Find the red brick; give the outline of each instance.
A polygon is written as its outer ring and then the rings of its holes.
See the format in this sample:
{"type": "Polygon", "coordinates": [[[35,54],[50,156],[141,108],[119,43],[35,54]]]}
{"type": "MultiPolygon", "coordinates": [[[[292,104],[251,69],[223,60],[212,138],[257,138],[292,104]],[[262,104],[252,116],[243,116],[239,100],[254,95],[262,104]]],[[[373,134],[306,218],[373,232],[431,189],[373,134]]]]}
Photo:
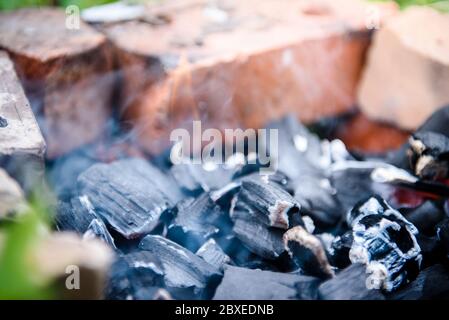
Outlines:
{"type": "MultiPolygon", "coordinates": [[[[132,120],[140,135],[142,144],[150,151],[157,151],[166,146],[170,130],[177,127],[191,126],[191,119],[201,119],[209,128],[262,127],[267,120],[293,112],[303,121],[309,121],[351,110],[355,101],[355,91],[371,32],[365,27],[368,11],[366,2],[357,0],[327,1],[306,1],[250,0],[246,1],[227,1],[228,6],[223,9],[206,9],[206,1],[172,1],[167,5],[154,8],[149,12],[154,16],[169,16],[170,23],[160,26],[152,26],[148,23],[130,22],[106,27],[105,32],[118,51],[119,63],[124,71],[123,83],[124,113],[127,118],[132,120]],[[211,23],[211,16],[222,19],[227,16],[225,24],[211,23]]],[[[396,11],[396,6],[386,5],[376,5],[381,16],[396,11]]]]}
{"type": "Polygon", "coordinates": [[[48,9],[26,9],[0,14],[0,30],[6,30],[0,34],[0,47],[9,52],[18,73],[25,87],[27,95],[39,120],[39,124],[47,141],[49,158],[60,155],[94,139],[99,135],[110,114],[110,108],[113,77],[109,72],[112,68],[112,58],[107,48],[106,37],[82,22],[78,30],[66,29],[66,17],[63,10],[46,8],[48,9]]]}

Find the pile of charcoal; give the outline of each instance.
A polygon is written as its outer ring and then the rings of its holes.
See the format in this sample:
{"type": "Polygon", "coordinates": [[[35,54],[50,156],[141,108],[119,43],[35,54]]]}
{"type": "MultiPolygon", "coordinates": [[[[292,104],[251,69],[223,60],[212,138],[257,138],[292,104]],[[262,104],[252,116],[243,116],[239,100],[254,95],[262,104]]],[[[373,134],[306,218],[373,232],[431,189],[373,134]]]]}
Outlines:
{"type": "Polygon", "coordinates": [[[247,163],[254,154],[234,154],[223,165],[187,164],[172,165],[166,153],[150,161],[137,157],[126,157],[107,163],[101,163],[87,157],[69,158],[54,165],[52,175],[71,172],[71,182],[61,189],[56,222],[58,230],[72,230],[90,237],[100,238],[115,250],[117,258],[110,271],[105,297],[111,299],[422,299],[449,297],[449,209],[448,204],[449,187],[449,106],[436,112],[414,133],[403,148],[380,156],[349,153],[341,141],[321,139],[290,116],[272,123],[267,127],[279,130],[278,170],[270,175],[260,174],[260,165],[247,163]]]}

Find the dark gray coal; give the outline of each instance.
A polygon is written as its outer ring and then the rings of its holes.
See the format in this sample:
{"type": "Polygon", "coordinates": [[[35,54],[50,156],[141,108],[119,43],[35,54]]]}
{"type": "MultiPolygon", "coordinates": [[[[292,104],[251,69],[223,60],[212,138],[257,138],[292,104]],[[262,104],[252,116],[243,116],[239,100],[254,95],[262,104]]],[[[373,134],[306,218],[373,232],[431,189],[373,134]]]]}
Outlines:
{"type": "Polygon", "coordinates": [[[261,162],[247,163],[255,154],[246,149],[245,154],[235,154],[223,165],[185,163],[177,166],[169,161],[170,149],[148,162],[142,158],[129,158],[126,152],[111,152],[112,160],[98,155],[98,147],[84,146],[75,152],[48,163],[51,181],[59,198],[56,222],[56,229],[74,231],[88,238],[99,238],[115,250],[117,258],[108,275],[108,285],[104,295],[109,299],[159,300],[174,299],[380,299],[428,299],[448,297],[449,228],[448,191],[448,168],[449,106],[438,111],[421,126],[399,150],[383,155],[350,154],[341,141],[321,139],[291,116],[271,123],[268,127],[279,129],[279,148],[278,171],[268,175],[260,175],[261,162]]]}

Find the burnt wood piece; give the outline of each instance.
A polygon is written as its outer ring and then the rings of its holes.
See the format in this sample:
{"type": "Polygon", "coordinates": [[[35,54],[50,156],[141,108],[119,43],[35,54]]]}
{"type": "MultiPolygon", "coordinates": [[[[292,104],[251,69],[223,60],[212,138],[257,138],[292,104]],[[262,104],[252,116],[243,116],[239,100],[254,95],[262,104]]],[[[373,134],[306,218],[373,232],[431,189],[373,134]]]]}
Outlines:
{"type": "Polygon", "coordinates": [[[380,196],[372,196],[365,200],[361,200],[348,214],[347,219],[348,224],[352,227],[353,237],[353,243],[351,247],[349,255],[352,263],[363,263],[367,265],[367,270],[370,274],[371,284],[373,288],[384,289],[387,291],[392,291],[416,277],[419,271],[422,259],[421,251],[416,238],[418,231],[415,226],[408,221],[397,211],[391,207],[380,196]]]}
{"type": "Polygon", "coordinates": [[[81,174],[78,179],[78,188],[80,196],[86,198],[100,217],[115,230],[128,239],[137,237],[153,230],[156,226],[162,213],[173,206],[181,196],[176,184],[151,164],[141,159],[118,160],[109,164],[96,164],[81,174]]]}
{"type": "Polygon", "coordinates": [[[231,259],[215,241],[214,239],[210,239],[205,243],[197,250],[196,254],[205,260],[205,261],[222,271],[225,265],[231,263],[231,259]]]}
{"type": "Polygon", "coordinates": [[[389,299],[398,300],[417,300],[440,299],[449,299],[449,270],[445,266],[437,264],[422,270],[416,279],[399,290],[388,296],[389,299]]]}
{"type": "Polygon", "coordinates": [[[296,226],[296,227],[289,229],[283,236],[284,245],[286,250],[293,261],[293,262],[303,273],[321,278],[328,278],[334,276],[334,272],[328,260],[326,251],[319,238],[316,237],[308,232],[302,226],[296,226]]]}
{"type": "MultiPolygon", "coordinates": [[[[16,179],[27,192],[35,187],[39,187],[44,171],[44,154],[46,147],[45,143],[32,111],[28,100],[16,74],[13,64],[6,52],[0,50],[0,162],[0,166],[6,169],[10,175],[16,179]]],[[[0,13],[0,22],[3,18],[0,13]]],[[[4,36],[4,31],[0,37],[4,36]]],[[[8,30],[2,27],[2,30],[8,30]]]]}
{"type": "Polygon", "coordinates": [[[224,220],[229,220],[219,206],[213,202],[208,193],[204,193],[195,199],[190,198],[179,202],[173,211],[175,218],[169,226],[168,233],[169,238],[182,245],[191,251],[195,251],[212,236],[217,234],[220,230],[219,227],[225,224],[230,224],[224,220]]]}
{"type": "MultiPolygon", "coordinates": [[[[449,105],[443,107],[432,113],[432,114],[414,133],[420,133],[432,132],[440,134],[449,137],[449,129],[447,125],[449,119],[449,105]]],[[[402,147],[395,151],[388,153],[386,157],[386,161],[394,165],[407,170],[413,171],[413,167],[411,169],[409,156],[407,152],[411,147],[408,141],[402,147]]]]}
{"type": "Polygon", "coordinates": [[[326,176],[319,174],[312,176],[303,176],[297,184],[294,192],[294,196],[301,206],[301,212],[310,216],[318,227],[324,229],[328,229],[334,227],[342,218],[345,212],[336,196],[337,190],[332,186],[330,181],[326,176]]]}
{"type": "Polygon", "coordinates": [[[147,251],[139,251],[120,256],[118,257],[110,269],[108,277],[108,284],[106,288],[106,298],[115,300],[136,299],[136,296],[139,295],[139,290],[150,287],[162,287],[164,286],[162,265],[156,256],[147,251]]]}
{"type": "Polygon", "coordinates": [[[97,138],[104,128],[111,111],[111,96],[116,76],[112,72],[112,53],[109,49],[105,37],[82,21],[77,29],[72,23],[74,16],[67,16],[62,9],[50,8],[38,9],[26,9],[0,13],[0,30],[9,30],[0,34],[0,47],[9,53],[24,86],[47,142],[47,157],[54,158],[79,146],[97,138]],[[24,22],[28,28],[23,28],[24,22]]]}
{"type": "Polygon", "coordinates": [[[319,286],[319,295],[321,299],[326,300],[384,300],[385,298],[381,291],[376,289],[367,289],[367,274],[365,265],[356,263],[351,265],[339,273],[333,278],[323,283],[319,286]]]}
{"type": "Polygon", "coordinates": [[[221,271],[193,253],[177,244],[167,239],[160,236],[148,235],[142,239],[139,245],[140,249],[149,252],[158,257],[162,265],[164,276],[164,281],[168,291],[172,294],[174,298],[188,298],[192,299],[203,298],[209,298],[218,281],[221,279],[221,271]]]}
{"type": "Polygon", "coordinates": [[[98,218],[97,214],[86,206],[85,198],[75,197],[66,202],[62,201],[58,202],[55,219],[57,229],[60,231],[74,231],[80,234],[85,233],[88,229],[91,223],[94,219],[98,218]]]}
{"type": "Polygon", "coordinates": [[[101,219],[97,218],[98,219],[93,219],[89,226],[87,230],[83,235],[83,239],[88,239],[97,238],[101,240],[107,244],[114,249],[117,249],[114,240],[103,221],[101,219]]]}
{"type": "Polygon", "coordinates": [[[302,275],[267,271],[249,269],[231,266],[227,265],[225,269],[223,280],[217,289],[213,299],[216,300],[277,300],[296,299],[307,300],[316,299],[317,295],[317,290],[320,280],[316,278],[302,275]]]}
{"type": "Polygon", "coordinates": [[[234,221],[234,226],[232,231],[248,250],[265,259],[274,260],[278,259],[285,251],[282,239],[283,234],[285,230],[269,227],[257,220],[251,219],[236,218],[234,221]]]}
{"type": "Polygon", "coordinates": [[[245,179],[241,182],[241,186],[239,191],[233,200],[233,208],[231,208],[231,218],[237,217],[236,215],[238,212],[240,218],[248,218],[242,215],[250,216],[254,219],[265,225],[282,229],[287,229],[293,226],[303,223],[300,213],[300,204],[291,195],[277,185],[269,181],[268,177],[265,179],[245,179]]]}
{"type": "Polygon", "coordinates": [[[409,140],[410,149],[409,150],[409,155],[411,167],[416,175],[423,179],[430,180],[434,180],[443,179],[449,177],[449,137],[441,134],[428,131],[430,132],[418,132],[412,135],[409,140]]]}
{"type": "Polygon", "coordinates": [[[423,204],[404,213],[404,215],[407,219],[409,221],[417,227],[420,232],[425,234],[431,236],[435,234],[435,228],[438,223],[444,219],[445,215],[442,205],[438,204],[433,201],[425,201],[423,204]]]}
{"type": "Polygon", "coordinates": [[[331,245],[329,252],[329,258],[332,265],[338,268],[343,269],[351,264],[349,257],[349,253],[352,246],[353,240],[353,235],[352,231],[348,231],[340,236],[336,236],[331,245]]]}

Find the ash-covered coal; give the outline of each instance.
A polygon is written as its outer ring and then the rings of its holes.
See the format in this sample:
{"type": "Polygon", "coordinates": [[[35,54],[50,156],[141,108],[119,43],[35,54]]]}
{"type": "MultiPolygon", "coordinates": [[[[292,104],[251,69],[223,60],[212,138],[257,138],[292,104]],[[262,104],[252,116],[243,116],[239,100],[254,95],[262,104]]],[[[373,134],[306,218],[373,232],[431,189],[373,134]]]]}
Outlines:
{"type": "Polygon", "coordinates": [[[279,130],[279,149],[278,170],[268,175],[260,175],[261,162],[249,163],[257,155],[250,152],[234,154],[222,164],[172,164],[168,156],[170,150],[148,160],[144,154],[116,153],[109,160],[99,157],[88,158],[85,153],[89,148],[49,163],[59,198],[56,229],[74,231],[88,238],[99,238],[115,249],[118,258],[109,273],[106,295],[109,299],[415,299],[447,297],[447,287],[434,284],[446,280],[449,255],[449,223],[446,144],[449,134],[447,127],[449,106],[437,112],[397,151],[382,155],[352,155],[341,141],[322,139],[290,116],[267,125],[279,130]]]}

